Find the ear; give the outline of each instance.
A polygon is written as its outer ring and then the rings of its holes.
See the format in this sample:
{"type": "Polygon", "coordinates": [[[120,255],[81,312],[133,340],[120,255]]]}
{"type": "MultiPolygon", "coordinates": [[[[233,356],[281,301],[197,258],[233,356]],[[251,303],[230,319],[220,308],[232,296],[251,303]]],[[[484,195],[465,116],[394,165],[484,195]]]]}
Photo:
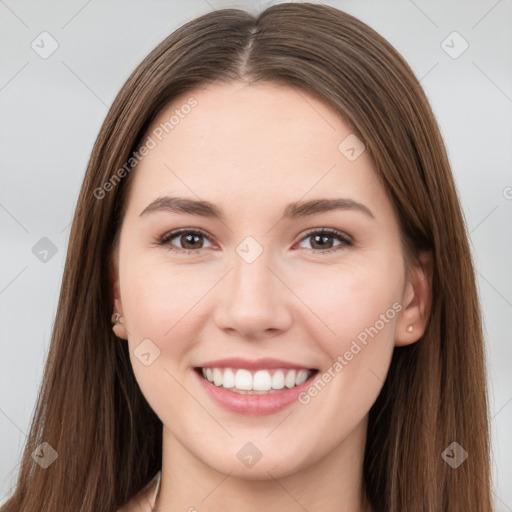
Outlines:
{"type": "Polygon", "coordinates": [[[128,336],[125,324],[124,314],[122,304],[120,291],[119,276],[117,261],[117,251],[115,251],[109,265],[109,271],[110,285],[112,289],[112,294],[114,299],[112,319],[114,322],[115,314],[117,313],[121,315],[117,324],[112,326],[114,334],[119,338],[127,340],[128,336]]]}
{"type": "Polygon", "coordinates": [[[431,306],[432,294],[433,259],[431,251],[422,251],[418,256],[420,261],[411,267],[407,276],[401,303],[403,307],[396,326],[395,345],[402,346],[411,344],[419,340],[424,333],[429,319],[431,306]],[[412,331],[408,330],[412,325],[412,331]]]}

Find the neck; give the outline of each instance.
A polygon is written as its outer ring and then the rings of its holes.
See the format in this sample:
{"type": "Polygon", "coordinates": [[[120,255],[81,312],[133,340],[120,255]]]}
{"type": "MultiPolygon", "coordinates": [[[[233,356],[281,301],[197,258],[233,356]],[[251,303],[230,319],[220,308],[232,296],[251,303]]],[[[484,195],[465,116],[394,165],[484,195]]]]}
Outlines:
{"type": "Polygon", "coordinates": [[[287,472],[280,468],[267,468],[266,477],[255,479],[242,478],[235,473],[240,469],[235,465],[230,474],[221,473],[192,454],[164,426],[163,433],[163,459],[161,479],[155,510],[159,512],[196,511],[205,508],[212,512],[235,510],[239,512],[264,512],[271,511],[290,512],[302,509],[311,512],[371,512],[362,493],[363,461],[367,421],[366,417],[336,448],[317,460],[300,460],[301,453],[297,455],[297,462],[287,472]]]}

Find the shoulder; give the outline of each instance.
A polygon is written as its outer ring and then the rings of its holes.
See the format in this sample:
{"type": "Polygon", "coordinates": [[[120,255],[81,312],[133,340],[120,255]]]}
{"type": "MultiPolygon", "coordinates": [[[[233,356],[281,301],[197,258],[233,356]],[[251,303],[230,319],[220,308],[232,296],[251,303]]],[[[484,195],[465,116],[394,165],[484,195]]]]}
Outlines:
{"type": "Polygon", "coordinates": [[[125,504],[116,511],[119,512],[151,512],[153,509],[157,492],[158,492],[161,475],[161,471],[160,470],[144,488],[143,488],[125,504]]]}

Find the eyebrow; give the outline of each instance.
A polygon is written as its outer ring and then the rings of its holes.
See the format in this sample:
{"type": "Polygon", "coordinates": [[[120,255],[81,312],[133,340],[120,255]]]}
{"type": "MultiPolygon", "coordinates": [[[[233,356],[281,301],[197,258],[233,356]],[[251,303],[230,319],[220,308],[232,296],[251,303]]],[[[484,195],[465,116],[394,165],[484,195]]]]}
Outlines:
{"type": "MultiPolygon", "coordinates": [[[[351,199],[345,198],[334,198],[330,199],[317,199],[306,201],[299,201],[290,203],[285,209],[283,215],[283,219],[295,219],[336,210],[355,211],[360,212],[373,219],[376,219],[370,209],[364,205],[351,199]]],[[[166,196],[159,197],[149,204],[141,213],[139,217],[155,211],[169,211],[174,213],[195,215],[203,217],[225,220],[222,210],[212,203],[207,201],[178,197],[173,197],[166,196]]]]}

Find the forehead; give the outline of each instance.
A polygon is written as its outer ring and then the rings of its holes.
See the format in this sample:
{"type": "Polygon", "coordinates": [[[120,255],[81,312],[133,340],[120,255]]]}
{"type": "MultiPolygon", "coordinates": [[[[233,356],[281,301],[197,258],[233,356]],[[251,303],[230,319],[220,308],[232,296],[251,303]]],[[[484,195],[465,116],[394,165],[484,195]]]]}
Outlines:
{"type": "Polygon", "coordinates": [[[160,112],[149,131],[163,127],[165,132],[165,123],[174,117],[172,129],[163,135],[174,147],[187,139],[187,146],[194,146],[214,155],[221,155],[225,159],[253,159],[254,164],[262,161],[270,154],[297,153],[298,148],[302,158],[317,158],[320,152],[327,158],[336,156],[339,152],[336,142],[351,133],[350,128],[338,114],[325,104],[303,92],[290,87],[268,83],[248,84],[237,82],[233,84],[212,84],[178,96],[160,112]],[[191,109],[186,106],[192,97],[197,105],[191,109]]]}
{"type": "Polygon", "coordinates": [[[142,160],[134,173],[133,193],[140,209],[160,194],[197,196],[222,205],[239,201],[243,204],[264,203],[282,197],[285,203],[303,198],[350,196],[356,200],[376,202],[381,206],[386,206],[385,192],[377,179],[370,156],[365,150],[355,159],[349,159],[344,152],[344,142],[356,136],[341,116],[327,105],[304,92],[290,87],[267,83],[252,85],[237,83],[233,84],[211,84],[183,93],[166,106],[156,117],[143,140],[152,139],[154,146],[142,160]]]}

